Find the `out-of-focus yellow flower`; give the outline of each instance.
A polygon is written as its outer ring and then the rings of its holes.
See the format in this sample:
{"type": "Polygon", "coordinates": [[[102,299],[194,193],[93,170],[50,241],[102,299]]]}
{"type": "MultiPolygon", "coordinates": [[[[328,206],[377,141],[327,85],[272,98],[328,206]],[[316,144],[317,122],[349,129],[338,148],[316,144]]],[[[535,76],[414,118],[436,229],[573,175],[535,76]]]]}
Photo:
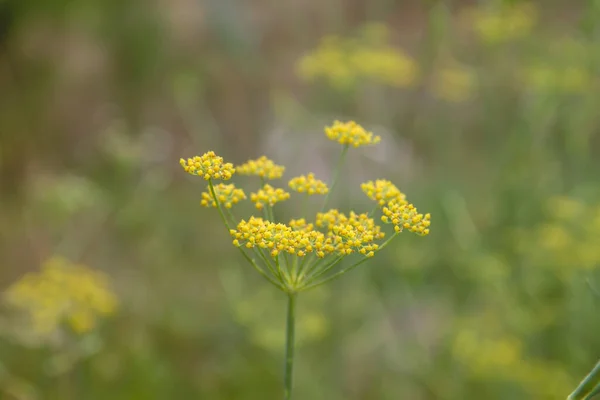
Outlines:
{"type": "Polygon", "coordinates": [[[380,142],[380,136],[375,135],[371,132],[366,131],[362,126],[353,121],[345,122],[346,123],[335,120],[333,125],[325,128],[325,133],[328,138],[333,141],[336,141],[341,144],[346,145],[350,145],[354,147],[357,147],[376,144],[380,142]]]}
{"type": "Polygon", "coordinates": [[[538,91],[544,92],[553,91],[570,94],[577,94],[589,91],[593,81],[593,77],[587,69],[577,66],[570,66],[564,67],[541,64],[528,67],[524,71],[523,76],[523,80],[526,85],[538,91]]]}
{"type": "Polygon", "coordinates": [[[396,87],[406,87],[411,85],[417,80],[418,74],[418,68],[416,62],[399,49],[395,49],[390,47],[384,48],[361,48],[357,49],[352,53],[350,58],[352,67],[357,71],[359,76],[375,78],[383,83],[396,87]]]}
{"type": "Polygon", "coordinates": [[[335,36],[325,36],[315,50],[301,58],[297,65],[297,72],[300,77],[308,81],[322,78],[336,88],[341,89],[351,88],[361,82],[366,80],[395,87],[408,87],[417,82],[419,70],[417,63],[402,50],[388,44],[389,30],[383,23],[368,23],[360,30],[360,34],[347,38],[342,38],[335,36]]]}
{"type": "Polygon", "coordinates": [[[326,194],[329,190],[326,183],[318,179],[317,180],[312,172],[307,175],[303,175],[294,178],[289,181],[289,186],[291,189],[300,193],[305,193],[309,195],[322,194],[326,194]]]}
{"type": "Polygon", "coordinates": [[[279,188],[275,188],[268,184],[265,184],[262,189],[259,189],[257,193],[252,193],[250,198],[253,203],[255,203],[256,208],[260,210],[266,205],[273,206],[277,203],[284,201],[290,198],[290,194],[283,189],[279,188]]]}
{"type": "Polygon", "coordinates": [[[481,40],[489,44],[494,44],[512,41],[525,37],[531,32],[537,21],[537,9],[533,4],[525,3],[502,6],[498,8],[480,8],[470,9],[466,11],[466,18],[475,32],[481,40]]]}
{"type": "Polygon", "coordinates": [[[380,207],[388,204],[396,203],[403,204],[407,204],[406,199],[406,195],[399,190],[393,183],[387,180],[379,179],[375,181],[369,181],[362,184],[361,188],[366,195],[372,200],[376,201],[380,207]]]}
{"type": "Polygon", "coordinates": [[[237,167],[237,173],[241,175],[249,175],[258,176],[262,178],[271,180],[281,178],[285,170],[284,166],[276,164],[265,156],[261,156],[261,157],[255,160],[250,160],[243,164],[237,167]]]}
{"type": "Polygon", "coordinates": [[[458,65],[453,65],[441,69],[434,77],[432,84],[432,92],[434,96],[440,99],[451,102],[463,102],[470,99],[472,96],[476,86],[476,78],[474,74],[466,68],[458,65]]]}
{"type": "Polygon", "coordinates": [[[600,248],[597,243],[597,239],[600,235],[600,207],[589,206],[576,199],[561,196],[548,199],[547,206],[547,220],[528,230],[523,230],[517,236],[516,247],[529,265],[538,265],[548,268],[553,268],[553,272],[561,276],[565,277],[582,270],[597,268],[600,263],[600,248]]]}
{"type": "Polygon", "coordinates": [[[483,379],[502,380],[514,382],[520,386],[534,398],[542,398],[546,399],[557,398],[557,393],[568,393],[576,382],[566,372],[563,368],[549,361],[535,360],[526,356],[522,341],[512,336],[495,335],[491,336],[470,327],[464,327],[457,332],[452,348],[455,359],[466,366],[474,376],[483,379]],[[552,386],[548,387],[548,381],[552,381],[552,386]]]}
{"type": "Polygon", "coordinates": [[[196,156],[192,158],[186,159],[188,160],[180,159],[180,163],[186,172],[192,175],[202,176],[205,180],[214,179],[219,179],[226,180],[230,179],[235,171],[231,163],[224,163],[222,157],[216,155],[213,151],[210,151],[201,156],[196,156]]]}
{"type": "Polygon", "coordinates": [[[43,264],[40,272],[28,274],[8,288],[4,294],[4,299],[10,307],[23,313],[31,325],[30,329],[38,335],[49,335],[58,330],[62,323],[67,323],[75,332],[80,334],[90,331],[95,328],[99,319],[114,313],[118,304],[117,298],[110,288],[107,276],[101,272],[92,270],[86,266],[74,264],[58,256],[50,259],[43,264]]]}
{"type": "MultiPolygon", "coordinates": [[[[226,208],[230,208],[242,200],[247,198],[243,190],[235,187],[235,184],[223,184],[221,183],[213,187],[218,200],[226,208]]],[[[217,207],[217,202],[215,201],[209,186],[206,191],[202,193],[201,205],[205,207],[217,207]]]]}

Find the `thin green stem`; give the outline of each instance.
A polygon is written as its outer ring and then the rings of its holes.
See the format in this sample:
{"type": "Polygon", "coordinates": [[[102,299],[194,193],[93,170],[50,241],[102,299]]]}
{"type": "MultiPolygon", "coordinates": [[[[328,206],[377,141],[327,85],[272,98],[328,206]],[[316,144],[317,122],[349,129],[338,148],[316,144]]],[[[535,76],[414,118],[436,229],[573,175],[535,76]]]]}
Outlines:
{"type": "Polygon", "coordinates": [[[309,257],[308,255],[302,258],[302,261],[299,266],[298,269],[296,277],[296,283],[298,283],[301,279],[305,265],[307,264],[307,259],[308,261],[309,257]]]}
{"type": "Polygon", "coordinates": [[[336,265],[344,258],[344,256],[340,256],[337,258],[332,262],[328,265],[321,269],[315,271],[314,275],[309,276],[307,280],[307,284],[309,284],[315,281],[316,279],[325,274],[329,271],[336,265]]]}
{"type": "Polygon", "coordinates": [[[568,396],[567,400],[582,400],[588,398],[587,396],[590,392],[594,391],[595,387],[600,384],[600,360],[588,375],[584,378],[576,389],[568,396]]]}
{"type": "MultiPolygon", "coordinates": [[[[257,265],[255,261],[246,254],[241,247],[237,247],[244,258],[254,267],[257,272],[273,285],[281,290],[285,290],[285,288],[280,284],[272,278],[261,268],[257,265]]],[[[221,218],[228,230],[228,232],[232,229],[228,222],[223,211],[222,206],[216,195],[212,181],[212,179],[209,179],[209,188],[214,199],[216,203],[219,214],[221,218]]]]}
{"type": "Polygon", "coordinates": [[[288,293],[287,313],[286,324],[286,344],[284,374],[284,400],[290,400],[292,396],[293,378],[294,349],[295,335],[295,321],[296,293],[288,293]]]}
{"type": "Polygon", "coordinates": [[[584,400],[591,400],[599,394],[600,394],[600,384],[597,385],[599,386],[596,386],[584,400]]]}
{"type": "MultiPolygon", "coordinates": [[[[302,272],[302,275],[299,276],[299,280],[301,280],[306,276],[310,276],[314,270],[318,269],[322,264],[324,264],[327,259],[328,258],[323,258],[321,259],[317,259],[319,260],[312,264],[309,264],[305,271],[302,272]]],[[[312,261],[312,260],[313,259],[309,260],[312,261]]]]}
{"type": "Polygon", "coordinates": [[[279,276],[278,272],[275,268],[274,266],[265,254],[264,255],[263,249],[255,247],[254,246],[255,253],[259,255],[259,256],[263,261],[273,275],[281,280],[281,276],[279,276]]]}
{"type": "MultiPolygon", "coordinates": [[[[310,284],[302,288],[303,291],[309,290],[315,288],[324,284],[332,280],[337,278],[362,264],[363,263],[372,258],[373,257],[365,257],[354,264],[331,275],[325,278],[320,281],[310,284]]],[[[399,234],[399,232],[396,232],[378,248],[377,252],[380,251],[388,245],[391,240],[399,234]]]]}
{"type": "Polygon", "coordinates": [[[349,147],[348,145],[344,145],[341,153],[333,172],[332,180],[329,186],[329,190],[325,196],[324,202],[321,209],[321,212],[324,212],[327,206],[330,197],[333,190],[337,184],[341,170],[342,165],[345,160],[349,147]]]}

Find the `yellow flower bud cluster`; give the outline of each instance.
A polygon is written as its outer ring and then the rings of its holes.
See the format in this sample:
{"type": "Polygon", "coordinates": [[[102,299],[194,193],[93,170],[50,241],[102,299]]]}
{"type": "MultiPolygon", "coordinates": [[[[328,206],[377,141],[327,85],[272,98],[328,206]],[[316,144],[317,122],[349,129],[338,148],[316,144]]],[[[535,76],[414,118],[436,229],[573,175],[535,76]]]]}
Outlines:
{"type": "Polygon", "coordinates": [[[40,272],[29,273],[9,287],[4,294],[4,299],[8,306],[23,313],[27,319],[29,328],[32,332],[38,335],[51,335],[60,328],[63,323],[67,323],[73,331],[80,334],[90,331],[95,328],[100,317],[109,315],[114,313],[117,307],[117,298],[109,287],[108,277],[100,271],[95,271],[86,266],[73,264],[67,260],[57,257],[50,259],[43,264],[40,272]]]}
{"type": "Polygon", "coordinates": [[[290,195],[291,194],[280,188],[275,188],[268,184],[265,184],[262,189],[255,193],[251,193],[251,197],[250,198],[253,203],[255,203],[255,207],[260,210],[266,205],[272,206],[279,202],[284,201],[290,198],[290,195]]]}
{"type": "Polygon", "coordinates": [[[327,237],[321,232],[313,230],[295,230],[286,224],[270,222],[261,218],[252,217],[247,221],[243,220],[237,225],[237,229],[230,230],[230,234],[234,238],[233,244],[238,247],[243,246],[247,248],[252,248],[256,247],[269,250],[272,257],[276,257],[282,252],[302,257],[309,253],[314,252],[320,257],[332,253],[335,249],[332,243],[332,239],[327,237]]]}
{"type": "Polygon", "coordinates": [[[302,231],[310,231],[314,229],[314,225],[313,223],[309,223],[304,219],[306,218],[301,218],[299,219],[292,219],[289,224],[289,225],[293,230],[302,231]]]}
{"type": "Polygon", "coordinates": [[[348,217],[334,208],[325,213],[318,213],[316,220],[316,227],[326,228],[328,232],[328,236],[332,238],[336,251],[343,255],[347,255],[357,251],[361,254],[369,256],[373,256],[375,251],[380,247],[374,241],[382,239],[385,235],[372,219],[365,213],[361,214],[357,214],[352,211],[348,217]]]}
{"type": "Polygon", "coordinates": [[[276,164],[265,156],[261,156],[261,157],[255,160],[250,160],[243,164],[237,167],[237,173],[241,175],[247,175],[258,176],[262,178],[271,180],[281,178],[285,170],[285,166],[278,165],[276,164]]]}
{"type": "Polygon", "coordinates": [[[300,193],[305,193],[309,195],[320,194],[327,194],[329,190],[325,182],[315,178],[314,173],[309,173],[307,176],[303,175],[294,178],[289,181],[289,187],[293,190],[300,193]]]}
{"type": "Polygon", "coordinates": [[[180,159],[180,163],[186,172],[192,175],[202,176],[205,180],[214,179],[218,179],[227,180],[231,178],[235,171],[232,163],[224,163],[222,157],[216,155],[213,151],[210,151],[201,156],[196,156],[192,158],[186,159],[188,160],[180,159]]]}
{"type": "MultiPolygon", "coordinates": [[[[236,188],[234,184],[224,184],[222,183],[214,186],[215,193],[220,204],[227,208],[231,208],[235,204],[247,198],[246,195],[242,189],[236,188]]],[[[201,205],[205,207],[217,207],[217,202],[215,201],[209,186],[206,191],[202,193],[201,205]]]]}
{"type": "Polygon", "coordinates": [[[396,232],[401,232],[404,228],[414,233],[424,236],[429,234],[430,218],[430,214],[421,215],[413,204],[406,204],[392,203],[387,206],[382,208],[383,215],[381,218],[384,223],[392,223],[396,232]]]}
{"type": "Polygon", "coordinates": [[[400,191],[393,183],[387,180],[380,179],[375,181],[369,181],[362,184],[361,188],[366,195],[372,200],[376,201],[381,206],[392,203],[407,204],[405,194],[400,191]]]}
{"type": "Polygon", "coordinates": [[[381,138],[366,130],[360,125],[353,121],[345,122],[336,121],[335,120],[332,126],[325,127],[325,134],[330,140],[339,142],[341,144],[356,147],[371,145],[379,143],[381,138]]]}

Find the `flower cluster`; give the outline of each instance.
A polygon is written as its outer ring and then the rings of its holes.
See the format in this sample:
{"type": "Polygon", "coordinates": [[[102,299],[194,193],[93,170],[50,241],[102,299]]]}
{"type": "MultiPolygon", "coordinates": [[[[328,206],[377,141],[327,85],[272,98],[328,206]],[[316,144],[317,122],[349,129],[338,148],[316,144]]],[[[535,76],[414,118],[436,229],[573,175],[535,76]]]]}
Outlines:
{"type": "Polygon", "coordinates": [[[259,189],[257,193],[252,193],[250,198],[253,203],[255,203],[255,207],[262,210],[265,205],[272,206],[279,202],[284,201],[290,198],[290,195],[291,194],[280,188],[275,188],[268,184],[265,184],[262,189],[259,189]]]}
{"type": "Polygon", "coordinates": [[[430,218],[430,214],[428,213],[424,215],[419,213],[414,205],[410,204],[391,203],[387,206],[382,208],[383,215],[381,220],[385,223],[393,223],[395,232],[400,232],[405,229],[409,230],[411,232],[424,236],[429,234],[430,218]]]}
{"type": "Polygon", "coordinates": [[[4,295],[4,299],[9,306],[23,313],[26,317],[31,330],[40,335],[49,335],[58,330],[62,323],[67,323],[74,332],[81,334],[92,330],[97,324],[99,317],[113,314],[117,306],[117,299],[114,293],[110,290],[107,276],[101,272],[92,270],[86,266],[73,264],[65,259],[54,257],[43,264],[40,272],[28,274],[8,288],[4,295]]]}
{"type": "Polygon", "coordinates": [[[214,179],[218,179],[227,180],[231,178],[235,171],[235,169],[231,163],[224,163],[222,157],[216,155],[213,151],[210,151],[201,156],[196,156],[192,158],[186,159],[188,160],[180,159],[180,163],[186,172],[192,175],[202,176],[205,180],[214,179]]]}
{"type": "Polygon", "coordinates": [[[470,22],[475,33],[485,42],[489,44],[494,44],[511,41],[527,36],[533,28],[537,19],[537,9],[531,4],[525,3],[508,6],[504,6],[499,9],[482,9],[484,8],[471,9],[466,12],[466,19],[470,22]]]}
{"type": "Polygon", "coordinates": [[[431,92],[436,98],[450,102],[457,103],[469,100],[472,96],[476,88],[476,76],[467,68],[456,63],[452,63],[451,65],[445,66],[438,71],[435,75],[432,82],[431,92]]]}
{"type": "Polygon", "coordinates": [[[391,181],[380,179],[375,181],[369,181],[362,184],[361,188],[366,195],[372,200],[376,201],[381,206],[393,203],[406,204],[406,197],[391,181]]]}
{"type": "Polygon", "coordinates": [[[385,25],[377,23],[371,23],[365,25],[359,34],[350,38],[343,38],[335,36],[326,36],[314,50],[299,60],[297,67],[298,75],[307,80],[323,79],[337,89],[349,89],[366,80],[395,87],[409,87],[417,81],[419,71],[417,63],[404,51],[389,44],[389,30],[385,25]]]}
{"type": "Polygon", "coordinates": [[[300,193],[305,193],[309,195],[320,194],[327,194],[329,190],[325,182],[315,178],[313,173],[309,173],[307,176],[303,175],[294,178],[289,181],[289,186],[291,189],[300,193]]]}
{"type": "MultiPolygon", "coordinates": [[[[220,204],[226,208],[230,208],[242,200],[247,199],[246,195],[242,189],[236,188],[234,184],[221,184],[223,183],[214,186],[215,193],[220,204]]],[[[201,205],[205,207],[218,207],[217,203],[214,198],[209,186],[206,191],[202,193],[201,205]]]]}
{"type": "Polygon", "coordinates": [[[332,238],[337,250],[340,254],[352,254],[355,250],[364,255],[372,256],[379,247],[374,241],[382,239],[385,235],[375,223],[366,213],[361,214],[357,214],[353,211],[347,216],[334,208],[325,213],[318,213],[316,219],[316,226],[327,229],[329,237],[332,238]]]}
{"type": "Polygon", "coordinates": [[[233,243],[236,246],[244,246],[248,248],[258,247],[262,249],[268,249],[272,257],[276,257],[279,253],[284,252],[302,257],[308,253],[315,252],[319,257],[323,257],[327,254],[332,253],[335,249],[330,238],[328,238],[321,232],[310,229],[306,229],[296,230],[286,224],[270,222],[261,218],[252,217],[247,221],[243,220],[237,225],[237,229],[230,230],[230,234],[234,238],[233,243]]]}
{"type": "Polygon", "coordinates": [[[341,144],[356,147],[377,144],[382,139],[371,132],[366,131],[362,126],[353,121],[345,122],[346,123],[335,120],[333,125],[325,128],[325,133],[328,138],[333,141],[336,141],[341,144]]]}
{"type": "Polygon", "coordinates": [[[265,156],[261,156],[261,157],[255,160],[250,160],[243,164],[237,167],[238,174],[243,175],[249,175],[258,176],[262,178],[271,180],[281,178],[285,170],[285,166],[278,165],[276,164],[265,156]]]}
{"type": "MultiPolygon", "coordinates": [[[[430,216],[418,213],[415,207],[406,200],[406,196],[390,181],[381,179],[363,183],[361,187],[365,194],[377,204],[383,222],[394,224],[395,234],[383,242],[385,234],[370,213],[342,212],[336,209],[326,211],[328,196],[313,220],[302,217],[283,223],[277,221],[274,205],[290,198],[290,193],[283,189],[271,186],[266,180],[281,178],[285,168],[264,156],[239,166],[235,170],[238,174],[259,176],[263,185],[248,196],[256,208],[264,211],[264,219],[254,216],[237,221],[231,212],[224,213],[223,208],[227,209],[247,198],[244,191],[232,184],[213,183],[212,178],[220,177],[225,178],[223,170],[234,169],[210,152],[203,156],[182,162],[186,171],[203,176],[209,181],[208,189],[202,195],[202,206],[217,208],[232,238],[233,243],[242,253],[246,259],[262,276],[281,290],[290,293],[311,289],[339,276],[352,269],[385,247],[399,232],[406,229],[421,235],[429,234],[430,216]],[[344,257],[354,254],[358,260],[352,265],[344,267],[338,265],[344,257]],[[255,256],[251,257],[246,252],[253,252],[255,256]],[[338,271],[332,271],[337,266],[338,271]]],[[[332,125],[325,128],[325,133],[328,138],[343,145],[339,160],[343,160],[349,148],[375,144],[381,139],[353,121],[345,122],[335,121],[332,125]]],[[[291,190],[308,195],[329,194],[330,188],[335,186],[339,170],[333,172],[334,181],[328,185],[310,173],[293,178],[287,182],[291,190]]],[[[308,204],[309,199],[305,196],[304,201],[308,204]]]]}

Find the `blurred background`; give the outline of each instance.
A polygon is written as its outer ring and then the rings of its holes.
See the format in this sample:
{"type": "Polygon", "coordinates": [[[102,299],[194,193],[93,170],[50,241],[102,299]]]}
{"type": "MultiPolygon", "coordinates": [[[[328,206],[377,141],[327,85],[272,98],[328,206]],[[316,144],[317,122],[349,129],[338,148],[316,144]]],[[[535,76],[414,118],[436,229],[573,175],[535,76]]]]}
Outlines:
{"type": "MultiPolygon", "coordinates": [[[[432,213],[431,234],[425,238],[404,233],[372,261],[339,280],[299,297],[295,393],[297,399],[564,399],[600,356],[600,272],[600,1],[290,0],[128,0],[0,0],[0,285],[3,295],[0,323],[0,400],[281,399],[285,296],[266,284],[234,250],[216,211],[199,206],[205,183],[184,173],[178,160],[213,150],[235,165],[264,154],[288,168],[278,187],[297,174],[311,172],[328,181],[340,148],[326,139],[322,129],[336,120],[355,120],[382,137],[381,145],[352,151],[332,201],[342,210],[370,210],[369,200],[360,191],[360,182],[381,177],[393,181],[421,211],[432,213]]],[[[293,202],[276,206],[288,216],[301,217],[293,202]]],[[[250,193],[258,182],[238,179],[250,193]]],[[[246,218],[253,212],[246,204],[237,211],[246,218]]]]}

